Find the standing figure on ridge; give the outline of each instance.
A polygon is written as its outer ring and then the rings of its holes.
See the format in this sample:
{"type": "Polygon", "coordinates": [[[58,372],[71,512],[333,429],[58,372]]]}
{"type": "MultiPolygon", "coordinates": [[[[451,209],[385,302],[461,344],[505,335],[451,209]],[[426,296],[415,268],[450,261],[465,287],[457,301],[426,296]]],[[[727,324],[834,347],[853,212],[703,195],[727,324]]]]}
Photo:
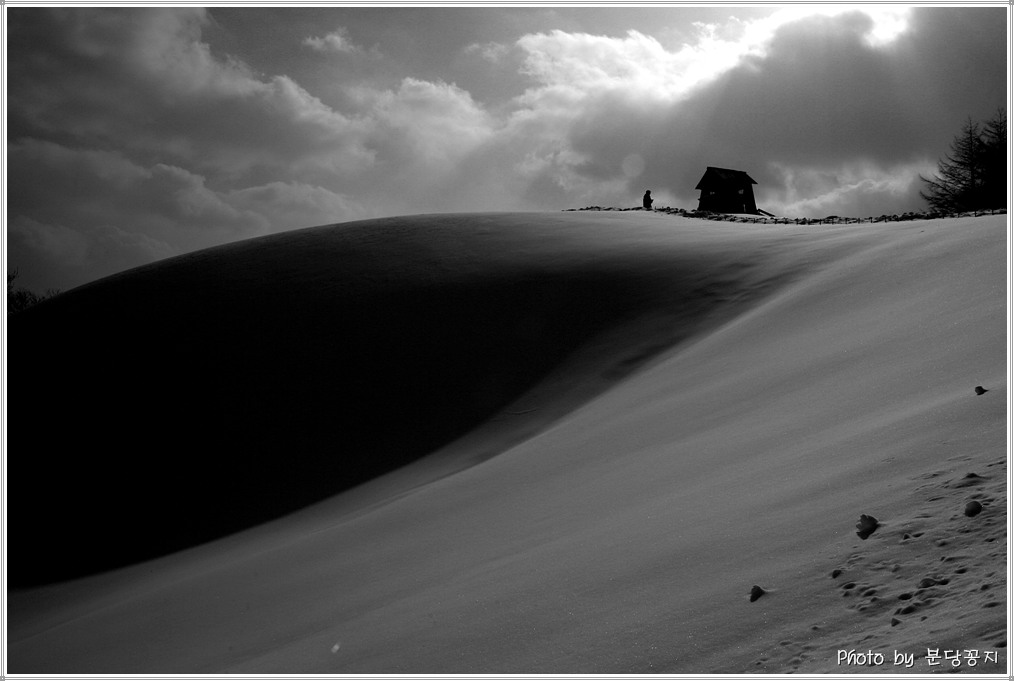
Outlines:
{"type": "Polygon", "coordinates": [[[652,206],[653,200],[651,196],[651,190],[646,190],[642,201],[644,210],[652,210],[652,206]]]}

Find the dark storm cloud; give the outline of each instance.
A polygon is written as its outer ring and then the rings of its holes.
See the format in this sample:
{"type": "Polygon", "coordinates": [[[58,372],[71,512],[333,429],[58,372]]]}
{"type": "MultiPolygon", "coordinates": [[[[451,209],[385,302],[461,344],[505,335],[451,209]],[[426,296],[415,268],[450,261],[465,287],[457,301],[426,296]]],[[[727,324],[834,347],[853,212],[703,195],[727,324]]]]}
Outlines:
{"type": "Polygon", "coordinates": [[[370,157],[355,134],[365,125],[332,111],[284,75],[262,79],[241,64],[216,59],[199,39],[208,17],[201,10],[168,10],[104,9],[100,11],[13,11],[10,72],[12,137],[44,137],[81,147],[126,150],[138,161],[184,163],[197,171],[216,170],[237,178],[261,168],[311,171],[321,166],[338,171],[336,158],[350,166],[370,157]]]}
{"type": "Polygon", "coordinates": [[[8,263],[49,262],[45,268],[22,268],[24,283],[65,287],[160,257],[278,229],[318,223],[323,215],[356,215],[355,202],[319,183],[355,173],[374,161],[365,144],[372,123],[334,112],[286,76],[261,77],[240,63],[214,56],[200,37],[209,17],[199,9],[106,9],[98,10],[63,9],[12,9],[9,14],[9,162],[14,171],[9,188],[8,263]],[[280,198],[272,206],[259,200],[286,190],[290,198],[302,198],[302,210],[280,213],[294,202],[280,198]]]}

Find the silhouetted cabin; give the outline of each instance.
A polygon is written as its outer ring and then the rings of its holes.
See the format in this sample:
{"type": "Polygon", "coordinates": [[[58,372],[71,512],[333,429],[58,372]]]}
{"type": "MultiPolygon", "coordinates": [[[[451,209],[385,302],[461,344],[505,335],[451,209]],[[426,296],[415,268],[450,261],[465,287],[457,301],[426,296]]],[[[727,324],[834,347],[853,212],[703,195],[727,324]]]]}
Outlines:
{"type": "Polygon", "coordinates": [[[752,186],[757,183],[746,172],[709,166],[695,189],[701,190],[698,210],[719,213],[748,214],[760,214],[755,203],[752,186]]]}

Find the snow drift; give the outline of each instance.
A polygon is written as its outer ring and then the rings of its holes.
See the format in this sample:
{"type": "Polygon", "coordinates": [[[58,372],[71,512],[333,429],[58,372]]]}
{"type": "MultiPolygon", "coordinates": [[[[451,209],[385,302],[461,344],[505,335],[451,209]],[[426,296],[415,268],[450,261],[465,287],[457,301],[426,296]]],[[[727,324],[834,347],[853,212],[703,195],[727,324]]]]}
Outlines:
{"type": "Polygon", "coordinates": [[[992,649],[1006,665],[1003,602],[1006,404],[1004,223],[1001,217],[814,228],[711,223],[651,214],[566,213],[418,216],[314,228],[225,246],[124,273],[54,298],[10,321],[10,424],[44,411],[46,428],[13,428],[8,566],[11,582],[11,670],[20,673],[590,673],[788,671],[869,671],[836,665],[837,649],[876,646],[992,649]],[[854,523],[865,512],[883,523],[867,540],[857,538],[854,523]],[[119,570],[49,586],[41,584],[111,568],[119,570]],[[960,512],[972,498],[984,507],[974,518],[960,512]],[[753,584],[766,591],[751,603],[753,584]]]}

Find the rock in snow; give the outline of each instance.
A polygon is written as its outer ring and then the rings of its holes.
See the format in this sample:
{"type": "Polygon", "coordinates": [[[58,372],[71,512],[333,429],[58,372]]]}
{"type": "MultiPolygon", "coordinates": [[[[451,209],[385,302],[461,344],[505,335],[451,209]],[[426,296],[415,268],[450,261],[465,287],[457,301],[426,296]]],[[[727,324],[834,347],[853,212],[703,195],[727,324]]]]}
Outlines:
{"type": "Polygon", "coordinates": [[[863,514],[856,525],[857,531],[857,535],[864,540],[874,533],[879,526],[879,524],[876,518],[869,515],[863,514]]]}

